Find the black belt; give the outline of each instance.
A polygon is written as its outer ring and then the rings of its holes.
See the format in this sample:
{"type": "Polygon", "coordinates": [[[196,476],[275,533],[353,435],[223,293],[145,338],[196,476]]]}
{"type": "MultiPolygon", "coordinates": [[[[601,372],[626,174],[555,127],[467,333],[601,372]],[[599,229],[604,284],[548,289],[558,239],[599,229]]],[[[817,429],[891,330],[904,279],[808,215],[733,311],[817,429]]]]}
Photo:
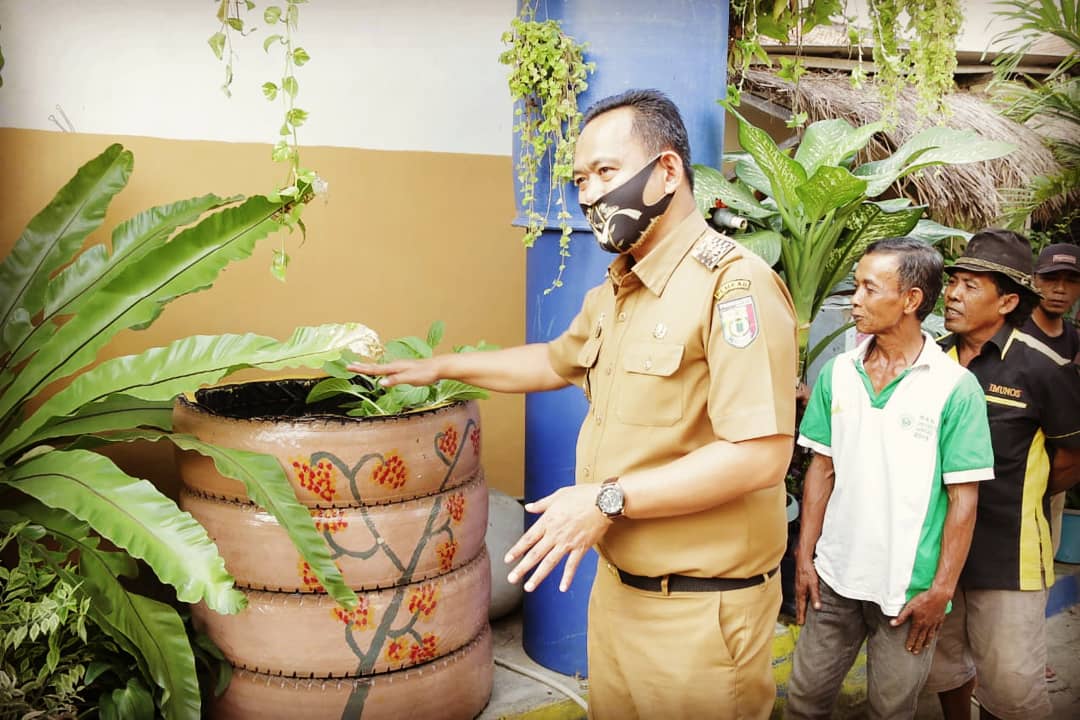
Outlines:
{"type": "Polygon", "coordinates": [[[672,574],[659,577],[639,576],[617,569],[618,574],[623,584],[642,590],[656,592],[664,592],[666,582],[666,592],[716,592],[731,591],[755,586],[761,584],[776,574],[778,568],[773,568],[769,572],[749,578],[739,579],[708,577],[700,577],[672,574]]]}

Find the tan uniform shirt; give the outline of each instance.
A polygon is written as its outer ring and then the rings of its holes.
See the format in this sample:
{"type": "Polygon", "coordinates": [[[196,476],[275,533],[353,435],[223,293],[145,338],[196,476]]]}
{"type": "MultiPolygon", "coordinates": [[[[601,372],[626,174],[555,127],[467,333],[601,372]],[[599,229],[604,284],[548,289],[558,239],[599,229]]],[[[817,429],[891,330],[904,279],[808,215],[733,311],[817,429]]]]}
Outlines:
{"type": "MultiPolygon", "coordinates": [[[[718,439],[735,442],[778,434],[794,435],[796,371],[796,322],[791,298],[778,276],[758,256],[709,228],[701,214],[693,212],[639,262],[631,267],[632,257],[620,256],[610,265],[607,281],[588,292],[582,309],[565,333],[549,344],[549,359],[556,373],[584,389],[591,406],[578,436],[576,483],[594,483],[633,471],[662,466],[718,439]]],[[[775,569],[786,547],[785,493],[782,483],[697,514],[646,520],[620,519],[610,527],[599,550],[616,567],[637,575],[656,576],[672,573],[709,577],[744,578],[775,569]]]]}

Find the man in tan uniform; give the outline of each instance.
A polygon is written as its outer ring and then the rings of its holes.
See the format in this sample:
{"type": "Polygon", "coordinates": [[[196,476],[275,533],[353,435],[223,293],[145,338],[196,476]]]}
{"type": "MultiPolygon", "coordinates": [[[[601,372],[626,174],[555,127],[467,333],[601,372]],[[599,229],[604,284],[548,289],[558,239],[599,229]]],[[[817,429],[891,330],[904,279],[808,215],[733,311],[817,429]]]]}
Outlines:
{"type": "Polygon", "coordinates": [[[539,391],[580,384],[591,404],[579,436],[575,484],[525,507],[540,516],[507,555],[512,583],[528,576],[524,589],[532,590],[566,557],[560,589],[567,590],[583,554],[596,545],[603,556],[589,603],[590,716],[596,720],[642,718],[768,718],[776,694],[771,671],[771,640],[781,598],[777,569],[786,541],[784,476],[792,450],[796,364],[796,325],[790,296],[776,274],[760,258],[708,227],[694,202],[687,135],[675,105],[657,91],[632,91],[599,102],[588,111],[575,154],[574,175],[580,201],[602,247],[617,254],[603,283],[590,291],[570,328],[557,340],[493,352],[438,356],[429,360],[355,366],[354,370],[385,375],[384,384],[426,384],[447,376],[499,391],[539,391]]]}

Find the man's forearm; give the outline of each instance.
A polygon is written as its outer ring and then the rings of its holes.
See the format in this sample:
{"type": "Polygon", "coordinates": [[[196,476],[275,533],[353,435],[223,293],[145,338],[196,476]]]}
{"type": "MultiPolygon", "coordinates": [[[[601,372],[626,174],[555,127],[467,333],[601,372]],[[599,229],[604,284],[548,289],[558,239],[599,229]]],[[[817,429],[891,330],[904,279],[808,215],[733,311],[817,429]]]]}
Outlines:
{"type": "Polygon", "coordinates": [[[932,584],[932,588],[946,594],[950,599],[953,595],[962,569],[965,563],[971,543],[975,522],[978,497],[978,482],[947,485],[948,507],[944,523],[942,545],[937,569],[932,584]]]}
{"type": "Polygon", "coordinates": [[[1052,464],[1048,481],[1048,493],[1053,494],[1065,491],[1076,485],[1080,480],[1080,449],[1070,448],[1057,448],[1054,452],[1052,464]]]}
{"type": "Polygon", "coordinates": [[[546,344],[537,343],[493,351],[447,354],[434,357],[440,378],[454,379],[494,391],[511,393],[544,391],[565,387],[568,383],[552,369],[548,357],[546,344]]]}
{"type": "Polygon", "coordinates": [[[834,466],[831,457],[815,453],[805,474],[800,519],[800,532],[798,550],[800,557],[812,560],[816,546],[821,534],[826,507],[834,487],[835,479],[834,466]]]}
{"type": "Polygon", "coordinates": [[[669,517],[700,512],[729,502],[748,493],[782,483],[791,456],[792,438],[786,435],[776,435],[733,443],[717,440],[661,467],[629,473],[619,478],[625,497],[625,515],[634,519],[669,517]]]}

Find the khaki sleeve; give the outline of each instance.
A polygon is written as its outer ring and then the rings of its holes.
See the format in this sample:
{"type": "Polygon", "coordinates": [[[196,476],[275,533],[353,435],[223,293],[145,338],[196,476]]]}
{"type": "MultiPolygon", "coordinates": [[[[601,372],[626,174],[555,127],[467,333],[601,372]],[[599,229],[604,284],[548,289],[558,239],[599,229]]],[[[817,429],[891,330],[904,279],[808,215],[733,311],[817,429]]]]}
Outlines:
{"type": "Polygon", "coordinates": [[[747,255],[728,263],[718,271],[706,339],[710,377],[708,409],[714,432],[718,438],[734,442],[779,434],[795,435],[795,395],[797,372],[797,339],[795,314],[790,295],[775,272],[757,257],[747,255]]]}
{"type": "Polygon", "coordinates": [[[582,308],[563,334],[547,343],[547,349],[550,365],[555,372],[570,383],[581,386],[584,380],[586,369],[579,361],[581,350],[586,341],[591,337],[597,322],[595,318],[598,294],[601,288],[597,287],[589,291],[584,299],[582,308]]]}

